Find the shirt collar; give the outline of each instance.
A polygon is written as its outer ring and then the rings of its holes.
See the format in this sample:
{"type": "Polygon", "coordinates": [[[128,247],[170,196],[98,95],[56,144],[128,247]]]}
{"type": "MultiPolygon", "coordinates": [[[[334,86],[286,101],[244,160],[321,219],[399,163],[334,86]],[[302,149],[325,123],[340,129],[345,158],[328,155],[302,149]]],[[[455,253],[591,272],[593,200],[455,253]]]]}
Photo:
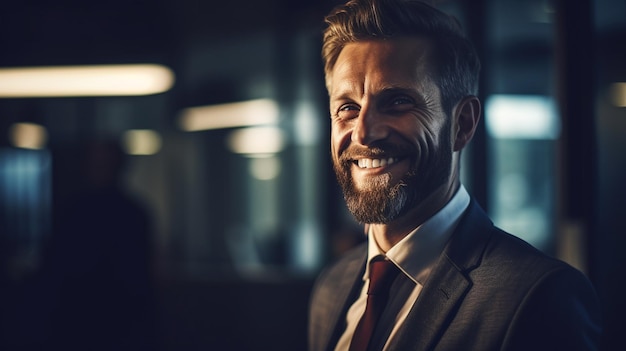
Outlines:
{"type": "Polygon", "coordinates": [[[446,205],[434,215],[411,232],[385,254],[378,246],[373,236],[372,230],[368,230],[368,263],[362,280],[369,279],[369,262],[378,255],[382,255],[396,264],[402,272],[417,284],[423,284],[429,273],[434,260],[439,256],[459,221],[463,213],[468,206],[471,198],[462,184],[456,193],[446,205]]]}

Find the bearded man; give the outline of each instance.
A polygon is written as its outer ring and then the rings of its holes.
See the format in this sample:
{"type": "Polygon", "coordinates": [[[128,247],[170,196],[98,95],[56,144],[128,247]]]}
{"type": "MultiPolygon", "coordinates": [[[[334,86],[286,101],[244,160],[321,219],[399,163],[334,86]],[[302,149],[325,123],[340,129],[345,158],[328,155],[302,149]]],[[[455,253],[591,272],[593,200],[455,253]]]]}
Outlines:
{"type": "Polygon", "coordinates": [[[471,140],[479,120],[481,105],[477,95],[479,61],[473,47],[453,18],[424,3],[407,0],[352,0],[333,10],[326,18],[327,27],[324,32],[323,55],[332,124],[331,151],[335,171],[349,209],[358,221],[367,225],[367,242],[351,251],[321,274],[314,288],[310,305],[309,346],[310,351],[337,350],[590,350],[598,348],[601,329],[598,302],[593,287],[583,274],[565,263],[546,255],[519,239],[496,228],[460,182],[460,153],[471,140]]]}

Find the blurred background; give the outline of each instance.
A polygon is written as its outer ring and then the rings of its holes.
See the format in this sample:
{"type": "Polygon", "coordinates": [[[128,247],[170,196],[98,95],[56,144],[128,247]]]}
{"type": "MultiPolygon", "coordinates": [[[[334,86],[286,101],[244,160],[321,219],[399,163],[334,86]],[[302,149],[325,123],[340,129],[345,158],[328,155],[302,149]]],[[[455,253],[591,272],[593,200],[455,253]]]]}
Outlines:
{"type": "MultiPolygon", "coordinates": [[[[328,150],[329,122],[320,56],[322,19],[337,1],[271,1],[129,0],[89,1],[3,0],[0,15],[0,348],[8,350],[58,346],[65,349],[242,350],[305,350],[308,294],[318,270],[364,238],[361,228],[350,218],[332,174],[328,150]],[[95,86],[77,85],[95,80],[95,86]]],[[[477,46],[483,61],[481,88],[484,117],[471,147],[464,154],[463,178],[467,188],[499,226],[583,270],[597,287],[605,313],[607,350],[617,345],[623,328],[626,243],[622,220],[626,215],[626,157],[626,2],[618,0],[439,0],[434,4],[459,18],[477,46]]]]}

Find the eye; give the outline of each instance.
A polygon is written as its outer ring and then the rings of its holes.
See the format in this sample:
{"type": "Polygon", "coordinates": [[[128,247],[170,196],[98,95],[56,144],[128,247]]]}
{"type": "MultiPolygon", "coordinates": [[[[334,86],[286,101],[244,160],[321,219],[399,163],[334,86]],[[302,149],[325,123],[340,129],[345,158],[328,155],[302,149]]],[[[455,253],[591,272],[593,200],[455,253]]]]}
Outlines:
{"type": "Polygon", "coordinates": [[[414,107],[416,102],[411,98],[403,95],[404,96],[396,96],[390,99],[389,98],[388,107],[390,112],[404,112],[414,107]]]}
{"type": "Polygon", "coordinates": [[[391,105],[398,106],[396,105],[413,104],[413,100],[408,97],[402,96],[401,97],[397,97],[392,99],[391,101],[391,105]]]}
{"type": "Polygon", "coordinates": [[[339,108],[336,114],[336,117],[340,119],[349,119],[356,118],[358,115],[360,110],[358,105],[352,104],[344,104],[339,107],[339,108]]]}

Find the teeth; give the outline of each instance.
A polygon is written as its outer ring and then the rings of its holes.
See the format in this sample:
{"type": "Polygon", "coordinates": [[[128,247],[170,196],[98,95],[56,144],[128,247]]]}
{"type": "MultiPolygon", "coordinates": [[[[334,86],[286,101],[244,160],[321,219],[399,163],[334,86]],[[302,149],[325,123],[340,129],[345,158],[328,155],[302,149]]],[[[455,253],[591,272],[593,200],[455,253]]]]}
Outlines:
{"type": "Polygon", "coordinates": [[[384,167],[384,166],[393,164],[397,160],[393,158],[388,158],[386,159],[358,159],[357,163],[360,168],[375,168],[384,167]]]}

